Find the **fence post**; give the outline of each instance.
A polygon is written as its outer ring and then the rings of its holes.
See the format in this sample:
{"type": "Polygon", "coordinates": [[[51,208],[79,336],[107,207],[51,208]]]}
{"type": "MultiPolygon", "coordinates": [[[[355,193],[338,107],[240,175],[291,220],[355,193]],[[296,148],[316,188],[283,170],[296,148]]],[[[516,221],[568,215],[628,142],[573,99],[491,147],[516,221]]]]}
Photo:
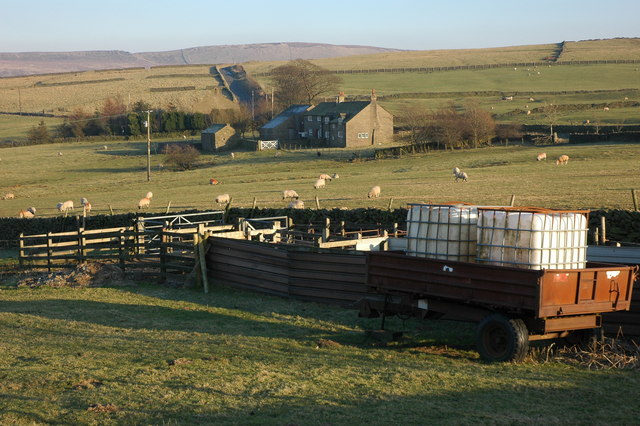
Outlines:
{"type": "Polygon", "coordinates": [[[21,269],[24,268],[24,255],[25,257],[24,250],[24,234],[20,232],[19,237],[19,266],[21,269]]]}
{"type": "Polygon", "coordinates": [[[392,211],[392,204],[394,199],[392,198],[390,198],[388,207],[388,211],[392,211]]]}
{"type": "Polygon", "coordinates": [[[52,262],[51,258],[52,254],[52,237],[51,239],[52,233],[48,231],[47,236],[47,268],[48,272],[51,272],[51,266],[52,262]]]}
{"type": "Polygon", "coordinates": [[[329,241],[330,233],[330,218],[326,217],[328,218],[325,218],[325,222],[324,227],[322,231],[322,242],[327,242],[329,241]]]}
{"type": "Polygon", "coordinates": [[[205,251],[206,251],[207,235],[205,234],[204,225],[200,224],[198,227],[199,238],[199,243],[197,247],[197,252],[199,259],[202,281],[204,290],[204,294],[209,292],[209,287],[207,275],[207,269],[205,251]]]}
{"type": "Polygon", "coordinates": [[[341,221],[340,224],[340,234],[343,238],[346,235],[345,222],[346,221],[341,221]]]}
{"type": "Polygon", "coordinates": [[[125,240],[124,229],[121,229],[119,235],[119,260],[120,266],[123,271],[125,270],[125,240]]]}
{"type": "Polygon", "coordinates": [[[510,202],[510,206],[513,207],[515,203],[515,194],[512,194],[511,197],[510,202]]]}
{"type": "Polygon", "coordinates": [[[111,217],[112,216],[114,215],[113,210],[111,204],[108,204],[109,209],[111,217]]]}
{"type": "Polygon", "coordinates": [[[233,200],[232,196],[229,200],[229,201],[225,207],[224,211],[224,215],[223,219],[224,223],[227,223],[227,220],[230,207],[233,200]]]}
{"type": "Polygon", "coordinates": [[[84,236],[84,228],[80,228],[78,231],[78,263],[81,263],[85,261],[86,254],[86,250],[85,243],[86,245],[86,240],[84,236]]]}
{"type": "Polygon", "coordinates": [[[606,243],[606,220],[605,216],[601,216],[601,228],[600,241],[602,245],[605,245],[606,243]]]}
{"type": "Polygon", "coordinates": [[[165,214],[168,214],[170,210],[171,205],[171,201],[169,201],[166,209],[165,214]]]}
{"type": "Polygon", "coordinates": [[[638,212],[638,206],[637,191],[638,190],[634,189],[630,192],[632,192],[632,198],[634,207],[634,211],[638,212]]]}
{"type": "Polygon", "coordinates": [[[160,267],[161,277],[163,281],[166,281],[167,275],[166,261],[167,245],[167,236],[165,233],[166,228],[163,227],[161,231],[160,257],[160,267]]]}
{"type": "Polygon", "coordinates": [[[315,198],[315,202],[317,210],[320,210],[320,205],[318,196],[316,194],[315,198]]]}

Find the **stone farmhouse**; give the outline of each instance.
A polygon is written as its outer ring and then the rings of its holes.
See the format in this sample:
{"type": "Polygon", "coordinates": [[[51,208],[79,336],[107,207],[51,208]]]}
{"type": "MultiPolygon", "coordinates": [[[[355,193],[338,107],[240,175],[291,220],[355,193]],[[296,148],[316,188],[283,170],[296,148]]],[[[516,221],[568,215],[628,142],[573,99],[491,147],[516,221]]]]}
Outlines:
{"type": "MultiPolygon", "coordinates": [[[[369,101],[344,101],[344,93],[340,93],[335,102],[323,102],[313,107],[306,106],[307,110],[298,109],[294,121],[290,122],[281,118],[282,113],[260,129],[261,139],[277,139],[276,134],[288,136],[284,140],[306,139],[320,146],[347,148],[369,146],[393,141],[393,116],[378,104],[374,89],[369,101]],[[293,127],[292,123],[299,125],[302,118],[302,127],[293,127]]],[[[282,112],[291,115],[290,108],[282,112]]]]}

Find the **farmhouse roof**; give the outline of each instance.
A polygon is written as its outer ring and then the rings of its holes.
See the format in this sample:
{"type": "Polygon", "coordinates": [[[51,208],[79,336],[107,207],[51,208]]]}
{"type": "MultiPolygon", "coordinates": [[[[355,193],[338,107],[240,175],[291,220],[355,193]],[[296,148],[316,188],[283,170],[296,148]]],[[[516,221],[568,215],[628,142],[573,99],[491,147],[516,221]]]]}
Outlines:
{"type": "Polygon", "coordinates": [[[349,102],[324,102],[320,103],[310,110],[305,113],[305,115],[328,116],[332,118],[335,118],[345,113],[345,122],[359,113],[371,103],[370,101],[351,101],[349,102]]]}
{"type": "Polygon", "coordinates": [[[283,111],[274,118],[261,127],[268,129],[277,127],[292,116],[297,115],[303,113],[309,109],[312,105],[298,104],[294,104],[289,107],[283,111]]]}
{"type": "Polygon", "coordinates": [[[209,134],[214,134],[221,130],[228,125],[226,124],[212,124],[211,126],[202,131],[202,133],[209,134]]]}

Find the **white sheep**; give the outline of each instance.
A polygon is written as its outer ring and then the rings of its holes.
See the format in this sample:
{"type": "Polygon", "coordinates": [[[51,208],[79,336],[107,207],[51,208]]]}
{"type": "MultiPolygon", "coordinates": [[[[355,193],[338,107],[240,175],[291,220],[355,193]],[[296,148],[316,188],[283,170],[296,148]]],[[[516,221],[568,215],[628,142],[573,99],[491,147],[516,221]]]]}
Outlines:
{"type": "Polygon", "coordinates": [[[236,153],[232,152],[230,154],[231,159],[235,159],[235,154],[236,153]]]}
{"type": "Polygon", "coordinates": [[[547,158],[547,156],[545,152],[544,152],[537,154],[536,160],[539,161],[546,160],[547,158]]]}
{"type": "Polygon", "coordinates": [[[325,188],[325,180],[323,179],[317,179],[315,183],[314,184],[314,188],[316,189],[325,188]]]}
{"type": "Polygon", "coordinates": [[[5,200],[14,199],[15,197],[16,196],[12,193],[7,193],[1,198],[5,200]]]}
{"type": "Polygon", "coordinates": [[[82,205],[85,212],[88,213],[90,212],[92,207],[91,203],[87,200],[87,198],[82,197],[80,200],[80,204],[82,205]]]}
{"type": "Polygon", "coordinates": [[[460,178],[463,182],[467,182],[468,180],[468,176],[466,172],[460,171],[459,172],[455,177],[455,182],[457,182],[460,178]]]}
{"type": "Polygon", "coordinates": [[[567,164],[569,160],[569,156],[567,155],[560,155],[556,161],[556,165],[565,165],[567,164]]]}
{"type": "Polygon", "coordinates": [[[339,175],[336,173],[335,172],[332,176],[332,179],[339,179],[339,175]]]}
{"type": "Polygon", "coordinates": [[[107,151],[108,150],[108,146],[106,145],[104,145],[103,148],[103,150],[107,151]]]}
{"type": "Polygon", "coordinates": [[[61,152],[57,152],[57,156],[63,156],[63,153],[61,152]]]}
{"type": "Polygon", "coordinates": [[[326,174],[322,173],[324,174],[320,174],[318,179],[324,179],[326,181],[331,181],[332,177],[330,175],[326,174]]]}
{"type": "Polygon", "coordinates": [[[143,197],[138,203],[138,209],[149,208],[150,206],[150,204],[151,198],[147,197],[143,197]]]}
{"type": "Polygon", "coordinates": [[[66,200],[68,201],[58,203],[56,209],[60,212],[67,212],[70,210],[74,210],[74,206],[73,201],[69,200],[66,200]]]}
{"type": "Polygon", "coordinates": [[[453,171],[454,176],[456,176],[460,173],[460,169],[458,167],[454,167],[452,171],[453,171]]]}
{"type": "Polygon", "coordinates": [[[152,199],[153,197],[153,193],[149,191],[149,193],[148,191],[145,197],[146,198],[152,199]]]}
{"type": "Polygon", "coordinates": [[[289,203],[288,208],[295,209],[304,209],[304,202],[301,200],[294,200],[289,203]]]}
{"type": "Polygon", "coordinates": [[[35,207],[30,207],[25,210],[21,210],[19,213],[19,218],[31,218],[35,217],[36,209],[35,207]]]}
{"type": "Polygon", "coordinates": [[[380,195],[381,190],[380,186],[379,186],[375,185],[377,186],[372,187],[370,191],[368,193],[368,198],[378,198],[380,195]]]}
{"type": "Polygon", "coordinates": [[[220,194],[222,195],[218,195],[215,199],[215,202],[220,205],[223,204],[228,204],[230,201],[230,195],[228,194],[220,194]]]}
{"type": "Polygon", "coordinates": [[[283,193],[283,200],[285,200],[287,198],[295,199],[299,199],[299,196],[295,190],[284,190],[283,193]]]}

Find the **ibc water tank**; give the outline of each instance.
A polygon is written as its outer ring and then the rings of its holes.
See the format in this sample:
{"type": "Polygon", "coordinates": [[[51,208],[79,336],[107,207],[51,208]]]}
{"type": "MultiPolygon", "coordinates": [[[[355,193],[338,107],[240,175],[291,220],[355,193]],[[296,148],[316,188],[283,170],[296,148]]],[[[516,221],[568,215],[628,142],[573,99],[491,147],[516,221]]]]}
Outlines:
{"type": "Polygon", "coordinates": [[[565,211],[531,208],[479,208],[477,227],[477,262],[503,266],[510,266],[531,269],[577,269],[586,267],[586,243],[588,224],[587,211],[565,211]]]}
{"type": "Polygon", "coordinates": [[[476,257],[476,250],[478,210],[476,206],[457,203],[458,204],[409,204],[407,219],[407,247],[406,251],[408,255],[439,259],[474,262],[476,257]]]}

